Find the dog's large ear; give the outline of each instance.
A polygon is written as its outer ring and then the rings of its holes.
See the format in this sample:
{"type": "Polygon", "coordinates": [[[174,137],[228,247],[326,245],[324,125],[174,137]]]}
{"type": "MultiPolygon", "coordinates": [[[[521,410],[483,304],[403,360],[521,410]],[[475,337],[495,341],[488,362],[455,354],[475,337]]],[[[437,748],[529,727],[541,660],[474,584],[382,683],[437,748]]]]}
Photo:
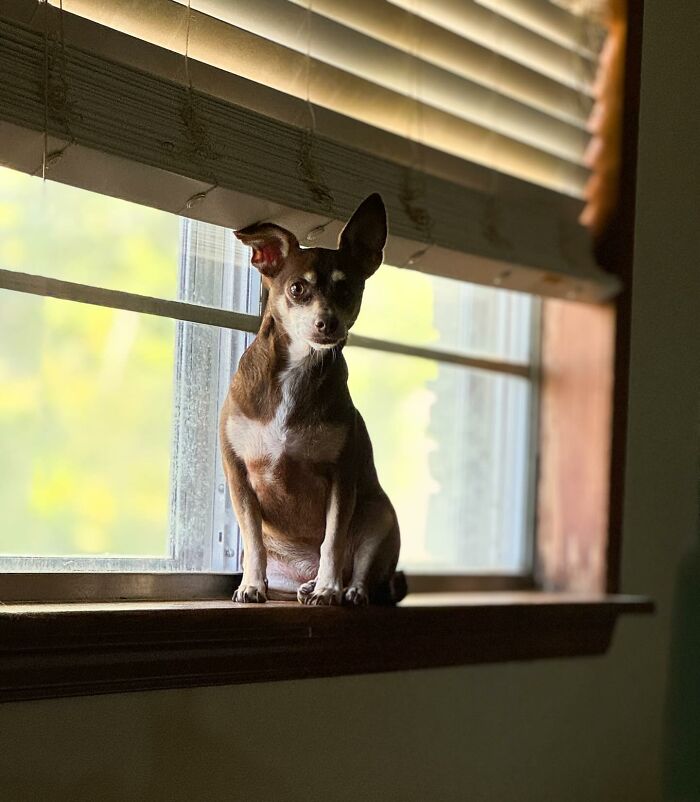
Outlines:
{"type": "Polygon", "coordinates": [[[277,225],[265,223],[252,225],[234,232],[235,236],[244,244],[252,248],[253,252],[251,262],[263,275],[269,278],[277,277],[290,253],[300,250],[297,238],[292,233],[277,225]]]}
{"type": "Polygon", "coordinates": [[[349,252],[353,260],[363,272],[364,278],[371,276],[382,262],[383,252],[387,237],[387,220],[385,207],[380,194],[374,193],[365,199],[356,210],[340,234],[339,243],[340,250],[349,252]]]}

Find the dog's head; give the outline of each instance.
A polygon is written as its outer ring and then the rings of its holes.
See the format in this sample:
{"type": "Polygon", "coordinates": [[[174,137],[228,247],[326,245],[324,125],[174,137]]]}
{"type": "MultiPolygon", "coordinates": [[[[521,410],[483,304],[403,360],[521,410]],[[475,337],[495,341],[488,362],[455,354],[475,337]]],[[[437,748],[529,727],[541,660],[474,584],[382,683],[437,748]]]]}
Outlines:
{"type": "Polygon", "coordinates": [[[359,313],[365,282],[381,264],[387,233],[386,211],[381,197],[376,192],[360,204],[340,234],[337,250],[318,248],[301,249],[294,234],[274,224],[256,224],[235,232],[239,240],[253,249],[251,262],[261,273],[269,294],[268,303],[273,314],[293,341],[305,344],[314,349],[332,348],[345,340],[359,313]]]}

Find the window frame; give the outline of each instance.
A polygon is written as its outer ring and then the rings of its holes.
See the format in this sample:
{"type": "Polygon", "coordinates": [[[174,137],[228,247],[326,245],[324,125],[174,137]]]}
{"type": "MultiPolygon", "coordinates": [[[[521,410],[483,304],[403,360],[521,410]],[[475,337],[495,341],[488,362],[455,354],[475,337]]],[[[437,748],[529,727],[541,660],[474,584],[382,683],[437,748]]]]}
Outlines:
{"type": "Polygon", "coordinates": [[[262,605],[237,605],[225,600],[56,605],[34,604],[0,606],[0,702],[96,694],[323,677],[447,666],[604,654],[610,644],[616,621],[621,614],[649,614],[654,605],[640,597],[507,592],[487,594],[414,594],[398,607],[317,607],[279,602],[262,605]]]}
{"type": "MultiPolygon", "coordinates": [[[[186,578],[193,572],[212,576],[209,592],[204,578],[196,582],[197,598],[217,598],[221,592],[223,576],[240,577],[241,541],[224,476],[218,434],[218,417],[239,358],[253,339],[259,325],[265,299],[259,273],[249,265],[249,251],[225,228],[181,217],[177,302],[15,271],[0,270],[0,287],[35,296],[44,295],[72,302],[131,310],[144,314],[162,314],[176,323],[170,519],[167,557],[69,555],[63,556],[3,555],[0,561],[0,600],[5,601],[64,601],[139,598],[183,598],[186,592],[174,590],[174,580],[159,582],[157,574],[181,575],[184,589],[194,586],[186,578]],[[210,478],[211,497],[202,497],[201,484],[194,483],[186,466],[192,458],[210,478]],[[190,388],[195,388],[198,416],[180,413],[191,408],[190,388]],[[188,532],[209,530],[212,541],[188,538],[188,532]],[[13,573],[24,577],[23,585],[7,579],[13,573]],[[218,320],[215,326],[189,325],[210,322],[213,315],[218,320]],[[201,410],[201,388],[209,388],[201,410]]],[[[529,318],[529,357],[526,363],[470,355],[465,351],[421,346],[351,334],[347,345],[385,353],[402,355],[528,380],[527,443],[525,541],[519,545],[524,555],[524,570],[489,574],[474,570],[448,574],[407,570],[411,590],[520,589],[534,587],[538,399],[540,375],[539,357],[540,301],[532,299],[529,318]]]]}
{"type": "MultiPolygon", "coordinates": [[[[598,261],[624,280],[624,290],[616,303],[615,354],[609,524],[606,546],[606,587],[591,595],[541,592],[425,595],[435,606],[422,618],[407,608],[354,610],[314,608],[276,603],[261,606],[188,602],[108,605],[0,605],[0,701],[150,689],[225,684],[439,666],[606,653],[619,614],[653,612],[653,603],[647,598],[619,596],[626,449],[625,445],[630,343],[636,159],[640,85],[643,0],[629,0],[626,58],[621,187],[616,218],[599,241],[598,261]]],[[[156,299],[120,298],[130,294],[103,292],[105,306],[118,297],[138,310],[162,315],[179,308],[203,322],[201,309],[188,310],[156,299]]],[[[42,294],[71,292],[64,281],[44,286],[42,294]]],[[[15,280],[0,269],[0,279],[5,287],[15,280]]],[[[540,579],[548,579],[546,565],[540,579]]]]}

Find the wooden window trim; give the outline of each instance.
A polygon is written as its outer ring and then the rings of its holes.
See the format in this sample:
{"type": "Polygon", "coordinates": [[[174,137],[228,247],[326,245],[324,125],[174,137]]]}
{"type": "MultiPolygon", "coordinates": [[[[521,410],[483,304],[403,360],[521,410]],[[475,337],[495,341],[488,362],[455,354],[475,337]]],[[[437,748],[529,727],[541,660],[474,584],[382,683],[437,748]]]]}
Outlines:
{"type": "MultiPolygon", "coordinates": [[[[49,571],[0,573],[0,610],[7,609],[7,605],[89,603],[171,601],[177,602],[226,600],[231,598],[242,577],[242,573],[158,571],[132,572],[79,570],[72,572],[53,572],[49,571]]],[[[536,589],[533,577],[527,574],[430,574],[406,573],[409,593],[476,593],[522,591],[531,591],[536,589]]]]}
{"type": "Polygon", "coordinates": [[[616,5],[617,14],[626,14],[623,102],[620,135],[621,144],[617,202],[604,230],[596,232],[595,249],[597,263],[620,278],[623,290],[609,307],[590,307],[547,298],[543,304],[543,318],[540,465],[538,509],[536,577],[538,588],[568,592],[595,592],[613,594],[620,592],[626,452],[626,442],[631,331],[637,152],[644,0],[619,0],[616,5]],[[574,409],[571,402],[578,391],[586,396],[585,403],[596,407],[598,418],[580,405],[581,395],[574,409]],[[603,485],[598,481],[604,472],[609,480],[603,485]]]}
{"type": "Polygon", "coordinates": [[[618,202],[611,220],[597,241],[596,256],[598,263],[618,276],[622,283],[622,290],[616,301],[615,308],[614,377],[610,463],[608,539],[606,544],[605,589],[607,593],[616,594],[620,589],[625,478],[631,334],[636,189],[644,0],[625,0],[627,20],[624,81],[618,202]]]}
{"type": "Polygon", "coordinates": [[[649,613],[652,603],[638,597],[523,593],[413,594],[397,608],[324,608],[269,602],[265,605],[238,605],[229,601],[92,603],[88,604],[12,604],[0,606],[0,702],[56,697],[281,680],[544,658],[604,654],[610,643],[616,620],[621,613],[649,613]]]}

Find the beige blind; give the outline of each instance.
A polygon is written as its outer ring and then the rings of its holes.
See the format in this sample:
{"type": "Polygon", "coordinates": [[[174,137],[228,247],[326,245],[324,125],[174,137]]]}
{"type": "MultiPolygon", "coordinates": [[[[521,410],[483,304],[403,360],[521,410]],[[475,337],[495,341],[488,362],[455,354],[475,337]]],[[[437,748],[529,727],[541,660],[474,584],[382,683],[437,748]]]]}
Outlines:
{"type": "Polygon", "coordinates": [[[192,0],[189,25],[186,0],[179,0],[180,12],[168,1],[139,3],[128,0],[64,0],[64,8],[159,45],[184,52],[186,40],[190,57],[386,131],[490,168],[580,198],[588,174],[583,161],[588,138],[586,123],[591,107],[597,52],[582,43],[592,40],[593,23],[542,0],[515,2],[440,0],[192,0]]]}
{"type": "MultiPolygon", "coordinates": [[[[608,297],[617,283],[594,266],[586,234],[577,224],[587,179],[588,120],[595,99],[594,84],[605,31],[592,15],[578,14],[546,0],[190,0],[88,0],[63,0],[64,15],[91,23],[70,25],[73,44],[173,80],[292,125],[305,136],[301,147],[307,158],[293,158],[315,203],[318,220],[338,218],[364,188],[362,153],[388,162],[386,185],[373,188],[394,195],[403,216],[413,223],[393,245],[402,263],[423,270],[532,291],[587,299],[608,297]],[[347,146],[344,170],[330,160],[327,142],[347,146]],[[237,87],[216,76],[231,76],[240,82],[237,87]],[[461,202],[461,215],[445,206],[461,202]],[[389,178],[391,162],[402,168],[389,178]],[[116,41],[111,31],[131,38],[116,41]],[[155,48],[150,54],[133,43],[155,48]],[[177,63],[161,54],[179,55],[177,63]]],[[[281,207],[310,212],[310,204],[278,197],[281,207]]],[[[26,12],[24,21],[41,31],[36,14],[26,12]]],[[[214,164],[211,185],[225,186],[214,164]]],[[[258,135],[251,121],[250,139],[258,135]]],[[[148,120],[134,121],[145,128],[148,120]]]]}

